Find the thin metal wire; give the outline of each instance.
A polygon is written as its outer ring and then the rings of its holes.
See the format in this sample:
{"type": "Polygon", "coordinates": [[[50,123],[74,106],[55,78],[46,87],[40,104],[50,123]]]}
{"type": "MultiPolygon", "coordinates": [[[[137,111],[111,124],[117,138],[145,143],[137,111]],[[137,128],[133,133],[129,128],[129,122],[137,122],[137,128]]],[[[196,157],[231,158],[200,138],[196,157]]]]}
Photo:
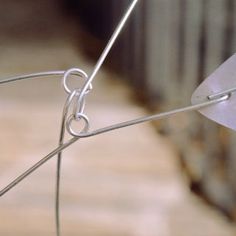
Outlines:
{"type": "MultiPolygon", "coordinates": [[[[67,80],[68,80],[70,74],[76,74],[78,78],[87,80],[88,76],[87,75],[83,70],[76,68],[71,68],[64,73],[62,82],[64,89],[69,95],[65,103],[62,114],[61,129],[60,128],[59,146],[63,144],[64,142],[65,135],[66,129],[66,125],[68,117],[69,110],[73,101],[75,97],[78,97],[80,93],[80,89],[76,88],[72,90],[69,88],[67,80]]],[[[59,236],[61,235],[60,218],[60,189],[61,175],[62,155],[62,151],[58,153],[57,158],[56,179],[55,203],[55,217],[56,231],[56,235],[59,236]]],[[[82,100],[82,105],[81,103],[80,108],[81,112],[83,112],[85,105],[85,100],[82,100]]],[[[87,123],[85,124],[84,131],[88,131],[89,127],[89,121],[87,118],[87,123]]],[[[91,91],[92,87],[91,83],[87,92],[87,93],[91,91]]]]}
{"type": "MultiPolygon", "coordinates": [[[[134,9],[139,0],[133,0],[116,28],[102,53],[97,62],[95,66],[93,71],[89,77],[88,81],[87,82],[82,89],[80,96],[78,100],[78,104],[82,100],[86,92],[96,75],[100,69],[105,60],[111,49],[121,32],[125,25],[127,21],[134,9]]],[[[80,113],[77,109],[75,112],[76,113],[80,113]]]]}
{"type": "MultiPolygon", "coordinates": [[[[97,62],[91,75],[85,84],[81,91],[77,104],[74,109],[75,111],[76,117],[71,116],[68,120],[67,124],[68,130],[71,135],[76,136],[77,134],[71,127],[71,122],[75,119],[82,118],[85,122],[86,129],[89,125],[88,117],[81,113],[81,111],[84,107],[84,98],[87,92],[92,89],[91,85],[93,80],[98,72],[107,56],[115,42],[125,25],[134,8],[138,1],[139,0],[134,0],[130,6],[121,20],[104,50],[97,62]]],[[[57,167],[56,186],[56,202],[55,206],[56,218],[56,230],[57,236],[60,236],[60,213],[59,211],[60,201],[59,197],[60,193],[60,174],[61,164],[62,152],[59,152],[58,155],[57,167]]],[[[83,71],[77,71],[76,69],[71,69],[64,73],[63,81],[65,89],[67,93],[71,93],[71,91],[66,84],[66,80],[69,74],[74,72],[74,70],[79,73],[83,73],[83,71]]],[[[67,114],[69,107],[67,103],[63,115],[62,122],[62,126],[64,126],[66,121],[67,114]]],[[[63,142],[65,131],[65,127],[61,127],[61,131],[59,145],[60,146],[63,142]]],[[[83,77],[86,78],[86,73],[83,77]]],[[[42,74],[39,75],[42,76],[42,74]]]]}
{"type": "Polygon", "coordinates": [[[75,137],[84,138],[90,137],[109,132],[115,130],[131,126],[150,121],[163,119],[179,113],[191,111],[199,110],[205,107],[207,107],[215,104],[221,102],[228,100],[230,98],[230,94],[217,98],[209,101],[207,101],[202,103],[181,108],[162,113],[149,116],[147,116],[132,120],[124,122],[109,126],[105,127],[89,132],[85,133],[81,132],[82,133],[75,135],[77,134],[73,133],[75,137]]]}
{"type": "Polygon", "coordinates": [[[81,138],[85,138],[97,135],[126,127],[139,124],[144,122],[163,119],[179,113],[193,111],[201,109],[222,102],[227,101],[230,97],[231,94],[228,94],[228,95],[198,104],[189,106],[158,114],[144,117],[137,119],[124,122],[103,128],[91,132],[87,132],[83,131],[82,132],[79,136],[75,137],[74,137],[65,143],[64,143],[51,152],[46,156],[44,157],[38,162],[14,180],[8,185],[0,191],[0,196],[2,196],[18,184],[33,172],[49,160],[54,156],[61,152],[63,150],[67,148],[81,138]]]}
{"type": "MultiPolygon", "coordinates": [[[[61,172],[62,152],[61,150],[57,155],[57,162],[56,177],[56,181],[55,208],[55,217],[56,231],[56,235],[59,236],[60,236],[61,232],[60,227],[60,188],[61,172]]],[[[68,114],[69,109],[72,102],[74,98],[78,92],[75,89],[68,97],[66,100],[63,110],[62,117],[60,133],[59,142],[59,146],[63,145],[65,134],[66,128],[65,130],[66,125],[66,121],[68,114]]]]}
{"type": "Polygon", "coordinates": [[[16,76],[13,77],[0,80],[0,85],[7,83],[14,82],[22,80],[35,79],[39,77],[43,77],[54,76],[63,75],[66,71],[61,70],[59,71],[53,71],[41,72],[28,74],[24,75],[16,76]]]}
{"type": "Polygon", "coordinates": [[[49,160],[54,156],[58,154],[60,152],[67,148],[78,140],[80,139],[77,137],[75,137],[71,139],[63,144],[59,146],[35,164],[22,174],[20,176],[13,180],[13,181],[0,191],[0,197],[2,196],[18,184],[32,173],[49,160]]]}
{"type": "MultiPolygon", "coordinates": [[[[72,68],[68,70],[64,73],[63,77],[63,81],[62,81],[64,89],[66,92],[66,93],[70,94],[74,91],[70,89],[68,85],[68,80],[70,75],[76,75],[80,78],[86,79],[84,80],[87,81],[88,77],[88,75],[82,70],[78,68],[72,68]]],[[[90,84],[87,91],[86,90],[86,94],[90,92],[92,89],[92,84],[90,84]]],[[[79,89],[78,87],[77,89],[79,89]]]]}
{"type": "Polygon", "coordinates": [[[6,79],[0,81],[0,85],[6,83],[28,79],[32,79],[40,77],[63,75],[63,84],[66,91],[69,95],[64,106],[62,118],[59,142],[59,146],[31,167],[0,191],[0,196],[2,196],[9,191],[53,157],[57,155],[56,191],[55,200],[55,214],[56,232],[57,236],[60,236],[60,186],[62,151],[70,146],[81,138],[85,138],[109,132],[115,130],[149,121],[163,119],[179,113],[198,110],[227,100],[230,98],[231,93],[236,91],[236,87],[216,94],[207,96],[208,101],[198,104],[181,108],[158,114],[147,116],[101,128],[93,131],[89,131],[89,121],[87,117],[83,112],[85,105],[85,96],[92,88],[92,82],[105,60],[107,56],[125,25],[128,19],[139,0],[134,0],[130,5],[111,37],[108,43],[97,62],[89,78],[85,72],[77,68],[73,68],[67,71],[54,71],[42,72],[19,76],[6,79]],[[67,85],[67,79],[70,74],[77,75],[86,79],[86,82],[80,91],[76,90],[71,91],[67,85]],[[74,120],[78,121],[83,120],[85,121],[84,128],[79,132],[75,132],[71,124],[74,120]],[[74,106],[74,114],[68,117],[68,112],[74,98],[77,99],[74,106]],[[65,132],[66,130],[74,137],[66,142],[64,142],[65,132]]]}
{"type": "Polygon", "coordinates": [[[84,94],[100,69],[110,51],[114,44],[120,34],[126,23],[131,14],[139,0],[133,0],[129,7],[122,18],[117,27],[113,33],[105,48],[97,62],[92,73],[89,77],[88,81],[87,82],[83,88],[81,94],[82,95],[84,94]]]}
{"type": "MultiPolygon", "coordinates": [[[[41,77],[56,76],[60,75],[64,75],[66,71],[64,70],[60,70],[62,71],[54,71],[40,72],[29,74],[28,74],[17,76],[12,77],[0,80],[0,85],[8,83],[15,82],[23,80],[34,79],[41,77]]],[[[236,87],[234,87],[229,89],[218,93],[214,94],[208,96],[208,99],[213,99],[219,97],[220,97],[227,94],[236,92],[236,87]]],[[[71,73],[73,75],[78,75],[78,72],[77,74],[76,71],[71,73]]]]}
{"type": "MultiPolygon", "coordinates": [[[[128,19],[139,0],[134,0],[130,5],[125,14],[122,18],[120,22],[112,35],[108,43],[97,62],[92,73],[89,77],[89,79],[83,88],[81,93],[81,97],[84,95],[95,77],[105,60],[111,49],[118,37],[125,25],[128,19]]],[[[33,79],[39,77],[54,76],[58,75],[62,75],[67,71],[63,71],[62,70],[58,71],[51,71],[35,73],[18,76],[5,79],[0,81],[0,84],[3,84],[11,82],[23,80],[28,79],[33,79]]]]}
{"type": "MultiPolygon", "coordinates": [[[[61,171],[62,151],[66,147],[79,139],[74,138],[63,145],[65,133],[66,121],[70,104],[76,93],[72,92],[67,86],[66,81],[69,75],[74,73],[79,75],[87,79],[86,73],[79,69],[74,68],[67,71],[55,71],[35,73],[31,74],[14,77],[0,81],[0,84],[8,83],[10,82],[40,77],[60,75],[64,74],[63,82],[66,92],[70,94],[67,100],[63,111],[61,128],[59,142],[59,147],[33,166],[27,171],[17,178],[0,192],[0,197],[7,192],[34,171],[47,161],[53,156],[57,154],[58,158],[57,159],[56,187],[55,208],[56,234],[60,236],[60,175],[61,171]]],[[[70,126],[67,126],[70,134],[74,136],[77,135],[71,127],[71,121],[80,119],[79,120],[83,119],[85,122],[85,126],[82,132],[87,132],[89,125],[89,121],[86,115],[83,113],[85,101],[85,96],[92,88],[92,81],[95,77],[115,42],[125,25],[134,8],[138,1],[139,0],[134,0],[130,5],[111,37],[108,43],[100,57],[97,62],[92,73],[80,92],[77,103],[74,107],[74,115],[70,116],[67,123],[70,126]]]]}

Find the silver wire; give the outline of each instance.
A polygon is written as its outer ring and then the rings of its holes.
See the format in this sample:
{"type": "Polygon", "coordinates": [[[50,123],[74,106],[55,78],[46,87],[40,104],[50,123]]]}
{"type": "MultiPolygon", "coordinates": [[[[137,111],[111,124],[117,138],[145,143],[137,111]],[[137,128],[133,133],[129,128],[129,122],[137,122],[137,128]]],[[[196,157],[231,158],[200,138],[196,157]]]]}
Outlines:
{"type": "MultiPolygon", "coordinates": [[[[63,151],[60,151],[57,156],[57,161],[56,178],[55,205],[55,217],[56,231],[56,235],[59,236],[60,236],[61,232],[60,227],[60,188],[61,172],[62,152],[63,151]]],[[[60,133],[59,142],[59,146],[63,145],[65,134],[66,128],[65,130],[66,124],[65,126],[67,118],[69,109],[72,102],[74,98],[78,93],[75,89],[68,97],[66,100],[63,110],[62,117],[60,133]]]]}
{"type": "MultiPolygon", "coordinates": [[[[78,102],[79,104],[81,100],[84,96],[86,92],[96,75],[100,69],[105,60],[111,49],[121,32],[125,25],[127,21],[134,9],[139,0],[133,0],[127,10],[119,23],[116,28],[102,53],[97,62],[95,66],[93,71],[89,77],[88,81],[87,82],[82,89],[79,99],[78,98],[78,102]]],[[[79,111],[76,112],[80,113],[79,111]]]]}
{"type": "MultiPolygon", "coordinates": [[[[121,20],[116,29],[112,35],[108,43],[100,57],[97,62],[92,73],[89,78],[89,79],[83,88],[81,94],[84,95],[89,87],[92,83],[92,81],[101,67],[111,49],[119,35],[125,24],[132,12],[135,7],[135,6],[139,0],[134,0],[131,4],[130,6],[121,20]]],[[[8,78],[0,81],[0,85],[1,84],[22,80],[29,79],[33,79],[39,77],[62,75],[67,71],[49,71],[47,72],[42,72],[29,74],[8,78]]]]}
{"type": "Polygon", "coordinates": [[[85,105],[85,96],[92,88],[92,82],[105,60],[121,31],[124,27],[126,22],[139,0],[134,0],[130,5],[128,9],[118,25],[112,36],[97,62],[92,73],[88,79],[87,78],[87,74],[83,71],[77,68],[73,68],[67,71],[56,71],[42,72],[19,76],[6,79],[0,81],[1,84],[28,79],[33,79],[39,77],[53,76],[60,75],[64,75],[63,79],[63,83],[65,90],[69,95],[63,109],[59,142],[59,146],[31,167],[0,191],[0,196],[2,196],[9,191],[53,157],[57,155],[56,191],[55,200],[55,213],[56,235],[60,236],[61,232],[60,227],[60,187],[61,173],[62,151],[70,146],[81,138],[85,138],[101,134],[115,130],[149,121],[163,119],[178,113],[197,110],[229,99],[231,92],[236,91],[236,89],[232,89],[216,94],[208,96],[209,101],[199,104],[177,109],[159,114],[144,117],[116,124],[92,131],[89,132],[89,119],[83,112],[85,105]],[[71,91],[67,85],[67,80],[70,74],[78,75],[83,78],[87,79],[85,84],[80,91],[76,90],[71,91]],[[72,121],[84,120],[84,128],[79,132],[75,132],[72,126],[72,121]],[[74,114],[68,117],[68,112],[73,100],[77,96],[77,103],[74,107],[74,114]],[[74,137],[65,143],[64,142],[66,127],[69,134],[74,137]]]}
{"type": "MultiPolygon", "coordinates": [[[[56,228],[56,232],[57,236],[60,236],[60,179],[61,167],[62,151],[80,138],[75,137],[63,144],[65,133],[65,125],[68,112],[72,98],[76,95],[68,87],[66,82],[69,74],[76,72],[81,76],[87,78],[86,73],[81,70],[73,69],[66,71],[56,71],[35,73],[31,74],[14,77],[10,78],[0,81],[0,85],[1,84],[27,79],[31,79],[39,77],[60,75],[64,73],[63,83],[65,89],[67,93],[71,94],[65,104],[62,118],[62,122],[60,135],[59,142],[59,147],[57,148],[17,178],[2,190],[0,192],[0,196],[4,195],[7,192],[14,187],[24,179],[38,168],[45,163],[55,155],[58,155],[57,163],[56,186],[55,212],[56,228]]],[[[84,109],[85,100],[85,96],[92,88],[92,81],[95,77],[98,72],[111,49],[119,35],[121,31],[124,27],[127,20],[131,14],[138,0],[134,0],[130,6],[121,20],[104,50],[97,62],[92,73],[80,92],[77,103],[74,108],[74,115],[70,116],[67,123],[67,128],[70,134],[74,136],[79,134],[72,129],[71,124],[73,120],[85,120],[85,127],[81,132],[86,133],[89,128],[89,121],[86,115],[82,113],[84,109]]]]}
{"type": "Polygon", "coordinates": [[[228,100],[232,92],[236,91],[236,88],[225,91],[224,92],[208,96],[210,101],[204,102],[200,104],[189,106],[158,114],[144,117],[120,123],[105,127],[89,132],[89,121],[87,117],[83,112],[84,108],[85,96],[92,88],[92,82],[105,60],[120,33],[137,3],[139,0],[134,0],[131,4],[121,20],[96,64],[92,73],[81,90],[79,92],[79,97],[77,90],[71,91],[67,85],[67,79],[69,74],[79,75],[87,78],[86,73],[79,69],[71,69],[67,71],[53,71],[36,73],[14,77],[0,81],[0,84],[2,84],[21,80],[47,76],[64,75],[64,85],[66,92],[70,94],[68,97],[64,106],[62,118],[61,128],[59,142],[59,146],[22,174],[0,191],[0,196],[2,196],[18,184],[28,176],[57,154],[58,159],[57,164],[56,199],[55,203],[56,229],[57,236],[60,236],[60,179],[61,167],[62,151],[70,146],[81,138],[85,138],[101,134],[126,127],[136,125],[145,122],[155,120],[163,119],[178,113],[198,110],[205,107],[228,100]],[[72,129],[71,122],[78,119],[85,121],[85,125],[81,132],[76,132],[72,129]],[[68,111],[75,96],[78,97],[76,105],[74,107],[74,114],[68,117],[68,111]],[[65,129],[74,137],[65,143],[64,144],[65,129]]]}
{"type": "MultiPolygon", "coordinates": [[[[63,144],[65,132],[67,113],[72,99],[74,98],[76,91],[71,91],[67,85],[67,81],[70,75],[74,75],[87,79],[88,77],[86,73],[82,70],[78,68],[72,68],[66,71],[60,70],[62,71],[51,71],[34,73],[18,76],[13,77],[1,80],[0,81],[0,85],[3,84],[22,80],[31,79],[35,79],[40,77],[44,77],[53,76],[63,75],[63,86],[66,92],[70,94],[64,108],[60,133],[59,143],[59,147],[64,145],[63,144]]],[[[60,236],[60,179],[62,155],[62,151],[56,154],[58,155],[57,160],[56,174],[55,207],[55,214],[56,234],[58,236],[60,236]]],[[[30,170],[19,178],[14,181],[7,187],[2,191],[0,192],[0,196],[9,190],[17,184],[17,182],[22,180],[39,167],[41,163],[39,163],[30,170]]],[[[82,99],[80,109],[81,113],[83,111],[85,104],[84,99],[82,99]]],[[[92,85],[90,84],[88,89],[86,93],[88,93],[92,89],[92,85]]],[[[49,155],[49,159],[51,158],[49,155]]],[[[44,160],[48,160],[47,158],[44,160]]],[[[78,91],[77,92],[79,95],[78,91]]]]}
{"type": "MultiPolygon", "coordinates": [[[[66,92],[66,93],[70,94],[74,91],[70,89],[67,83],[68,83],[67,80],[68,80],[70,75],[76,75],[80,77],[78,78],[82,78],[86,80],[88,79],[88,75],[82,70],[78,68],[72,68],[68,70],[64,73],[63,77],[63,81],[62,81],[64,89],[66,92]]],[[[90,84],[86,92],[86,94],[89,93],[92,89],[92,84],[90,84]]],[[[78,87],[77,89],[79,89],[78,87]]]]}
{"type": "Polygon", "coordinates": [[[162,113],[149,116],[147,116],[132,120],[120,123],[105,127],[89,132],[86,133],[82,132],[81,133],[76,135],[74,134],[75,137],[84,138],[90,137],[101,134],[105,133],[122,128],[131,126],[150,121],[163,119],[179,113],[185,112],[198,110],[211,105],[228,100],[230,97],[230,93],[219,98],[204,102],[200,104],[193,105],[182,108],[177,109],[162,113]]]}
{"type": "MultiPolygon", "coordinates": [[[[86,115],[83,114],[85,99],[86,94],[92,89],[92,82],[102,65],[111,49],[128,19],[132,12],[138,0],[134,0],[126,12],[124,16],[121,20],[104,50],[97,62],[92,73],[82,89],[79,97],[78,98],[77,104],[74,108],[74,115],[70,116],[67,122],[66,119],[67,113],[69,108],[69,104],[67,104],[66,111],[63,115],[63,121],[62,125],[64,126],[66,122],[67,130],[72,136],[76,136],[79,134],[73,130],[71,125],[73,120],[77,121],[81,119],[85,121],[85,126],[82,132],[87,132],[89,129],[89,121],[86,115]]],[[[59,199],[60,179],[61,157],[61,151],[58,155],[57,171],[57,175],[56,198],[56,218],[57,236],[60,236],[60,230],[59,199]]],[[[72,73],[75,71],[72,69],[67,71],[64,75],[63,81],[66,92],[71,93],[71,90],[67,87],[66,81],[70,73],[72,73]]],[[[59,145],[63,142],[65,127],[61,128],[63,132],[61,135],[59,145]]],[[[88,77],[84,73],[84,78],[88,77]]]]}
{"type": "Polygon", "coordinates": [[[14,180],[8,185],[0,191],[0,196],[2,196],[18,184],[24,179],[41,166],[49,160],[54,156],[61,152],[63,150],[67,148],[81,138],[85,138],[97,135],[126,127],[136,125],[144,122],[163,119],[179,113],[193,111],[201,109],[218,103],[223,102],[229,99],[231,94],[229,94],[222,97],[213,100],[190,106],[185,107],[162,113],[144,117],[124,122],[103,128],[90,132],[86,132],[82,131],[82,132],[79,136],[74,137],[65,143],[61,145],[54,150],[22,174],[14,180]]]}
{"type": "Polygon", "coordinates": [[[2,84],[18,81],[28,79],[34,79],[39,77],[54,76],[58,75],[62,75],[66,72],[64,71],[49,71],[45,72],[42,72],[29,74],[18,76],[13,77],[1,80],[0,79],[0,84],[2,84]]]}
{"type": "Polygon", "coordinates": [[[66,123],[66,127],[69,134],[74,137],[79,137],[80,135],[80,133],[87,133],[89,129],[90,124],[89,121],[88,117],[85,114],[81,113],[77,113],[75,118],[74,114],[73,116],[72,114],[68,119],[66,123]],[[74,121],[79,122],[77,121],[82,121],[82,120],[84,121],[84,125],[83,129],[79,132],[76,132],[72,127],[72,122],[74,121]]]}
{"type": "MultiPolygon", "coordinates": [[[[71,68],[64,73],[62,82],[65,92],[69,94],[64,106],[62,114],[61,129],[60,128],[59,147],[63,144],[65,136],[66,127],[67,119],[69,120],[68,116],[69,110],[74,99],[74,98],[78,97],[80,93],[80,89],[75,87],[72,91],[69,87],[67,81],[69,77],[71,74],[75,74],[81,79],[85,79],[85,82],[86,81],[88,77],[86,73],[82,70],[77,68],[71,68]]],[[[61,173],[62,155],[62,151],[58,153],[57,158],[56,179],[55,203],[55,217],[56,231],[56,235],[59,236],[61,235],[60,218],[60,187],[61,173]]],[[[81,112],[83,112],[85,105],[85,100],[84,98],[81,102],[80,107],[81,112]]],[[[89,128],[89,121],[88,119],[86,125],[83,130],[83,131],[87,131],[89,128]]],[[[92,87],[91,83],[88,89],[87,93],[91,91],[92,87]]],[[[74,117],[73,113],[70,117],[74,117]]]]}
{"type": "Polygon", "coordinates": [[[53,157],[62,151],[67,148],[74,143],[80,138],[77,137],[75,137],[73,138],[59,146],[35,164],[22,174],[15,179],[13,181],[0,191],[0,197],[2,196],[18,184],[27,177],[41,166],[48,161],[53,157]]]}
{"type": "Polygon", "coordinates": [[[22,80],[35,79],[39,77],[55,76],[62,75],[67,71],[60,70],[62,71],[53,71],[41,72],[28,74],[24,75],[16,76],[0,80],[0,85],[3,84],[7,83],[14,82],[22,80]]]}

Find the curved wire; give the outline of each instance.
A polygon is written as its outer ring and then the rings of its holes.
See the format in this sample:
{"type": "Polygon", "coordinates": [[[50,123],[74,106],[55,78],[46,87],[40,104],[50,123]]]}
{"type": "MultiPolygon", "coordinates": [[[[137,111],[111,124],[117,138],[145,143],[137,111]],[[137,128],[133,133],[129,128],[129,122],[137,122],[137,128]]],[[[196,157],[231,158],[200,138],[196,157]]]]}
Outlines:
{"type": "MultiPolygon", "coordinates": [[[[56,235],[59,236],[61,231],[60,228],[60,188],[61,172],[62,152],[61,150],[57,155],[57,159],[56,178],[55,205],[55,217],[56,231],[56,235]]],[[[75,89],[68,97],[66,100],[63,110],[62,117],[60,133],[59,142],[59,146],[63,145],[65,134],[66,128],[65,130],[66,124],[65,126],[67,118],[69,109],[74,97],[76,96],[77,92],[75,89]]]]}
{"type": "MultiPolygon", "coordinates": [[[[98,72],[105,60],[107,56],[115,42],[125,25],[128,19],[139,0],[133,0],[133,1],[124,15],[121,20],[116,29],[112,35],[108,43],[97,62],[92,73],[89,78],[87,82],[84,86],[81,93],[81,97],[83,97],[86,92],[91,84],[92,84],[92,81],[98,72]]],[[[63,70],[59,70],[57,71],[53,71],[41,72],[23,75],[19,76],[11,77],[6,79],[0,80],[0,85],[3,84],[22,80],[29,79],[34,79],[40,77],[62,75],[67,71],[63,70]]]]}
{"type": "Polygon", "coordinates": [[[14,82],[22,80],[31,79],[35,79],[39,77],[53,76],[62,75],[66,72],[62,70],[58,71],[54,71],[40,72],[28,74],[24,75],[16,76],[8,78],[1,80],[0,81],[0,85],[3,84],[7,83],[14,82]]]}
{"type": "Polygon", "coordinates": [[[133,120],[117,124],[103,128],[90,132],[83,132],[78,136],[74,137],[65,143],[64,143],[58,147],[26,171],[14,180],[8,185],[0,191],[0,196],[2,196],[28,176],[37,169],[53,157],[62,151],[70,146],[81,138],[85,138],[97,135],[115,130],[130,126],[136,125],[144,122],[163,119],[179,113],[193,111],[201,109],[218,103],[223,102],[229,99],[231,94],[227,94],[222,97],[209,101],[198,104],[177,109],[171,111],[148,116],[133,120]]]}
{"type": "MultiPolygon", "coordinates": [[[[28,74],[17,76],[12,77],[0,80],[0,85],[2,84],[14,82],[29,79],[35,79],[41,77],[53,76],[64,75],[64,72],[65,74],[67,70],[60,70],[56,71],[52,71],[40,72],[28,74]]],[[[70,74],[75,75],[80,75],[76,72],[78,71],[74,71],[70,74]]]]}
{"type": "MultiPolygon", "coordinates": [[[[42,159],[13,181],[7,186],[2,190],[0,192],[0,196],[4,195],[7,192],[19,183],[38,168],[45,163],[54,156],[58,154],[57,172],[56,195],[56,226],[57,236],[60,236],[60,221],[59,206],[60,198],[59,200],[60,184],[60,173],[61,163],[62,151],[80,138],[75,137],[63,144],[64,137],[65,131],[65,127],[61,127],[61,131],[59,143],[59,147],[57,148],[42,159]]],[[[115,42],[120,33],[133,10],[138,1],[139,0],[133,0],[133,1],[118,25],[112,36],[100,57],[97,62],[91,75],[82,89],[80,95],[78,99],[78,107],[80,107],[85,95],[92,83],[92,81],[101,67],[103,63],[115,42]]],[[[0,81],[0,84],[23,80],[28,79],[33,79],[39,77],[61,75],[65,73],[65,71],[50,71],[48,72],[42,72],[13,77],[6,79],[0,81]]],[[[65,108],[63,114],[62,122],[62,126],[64,126],[68,111],[67,102],[64,108],[65,108]]],[[[82,112],[79,109],[78,112],[82,112]]]]}
{"type": "MultiPolygon", "coordinates": [[[[66,71],[60,70],[62,71],[54,71],[40,72],[17,76],[1,80],[0,81],[0,85],[2,84],[19,81],[22,80],[31,79],[35,79],[41,77],[53,76],[64,75],[69,71],[70,74],[75,75],[81,76],[87,78],[87,74],[82,70],[77,68],[74,68],[66,71]]],[[[57,153],[56,182],[55,206],[55,214],[56,232],[57,236],[60,236],[60,179],[61,167],[62,151],[61,151],[57,153]]],[[[66,101],[63,111],[61,127],[59,141],[59,147],[63,145],[65,133],[65,129],[66,125],[65,125],[69,107],[73,99],[77,92],[76,90],[72,92],[70,90],[70,95],[66,101]]],[[[19,180],[20,179],[27,177],[30,173],[32,173],[30,169],[28,172],[23,175],[19,179],[14,181],[6,188],[2,191],[0,193],[0,197],[3,193],[3,192],[15,186],[19,180]]],[[[40,162],[36,164],[32,170],[33,171],[38,168],[41,164],[40,162]]],[[[63,77],[63,84],[66,91],[67,85],[65,80],[63,77]]],[[[50,155],[49,154],[48,158],[43,159],[46,161],[50,159],[50,155]]],[[[89,89],[92,89],[92,86],[90,85],[89,89]]]]}
{"type": "MultiPolygon", "coordinates": [[[[66,71],[65,72],[63,76],[63,81],[62,81],[64,88],[65,92],[69,94],[70,94],[74,91],[72,90],[68,87],[67,82],[68,79],[71,74],[74,75],[75,75],[75,74],[79,76],[79,78],[82,78],[86,80],[88,79],[88,75],[82,70],[78,68],[72,68],[66,71]]],[[[88,93],[91,89],[92,91],[92,85],[91,83],[87,91],[85,92],[88,93]]]]}
{"type": "Polygon", "coordinates": [[[53,157],[62,151],[67,148],[78,140],[80,139],[77,137],[75,137],[73,138],[59,146],[51,152],[36,163],[26,171],[22,174],[13,180],[13,181],[0,191],[0,197],[2,196],[18,184],[37,169],[48,161],[53,157]]]}
{"type": "Polygon", "coordinates": [[[216,98],[213,100],[207,101],[200,104],[193,105],[182,108],[177,109],[166,112],[161,113],[149,116],[147,116],[132,120],[124,122],[101,128],[93,131],[87,132],[81,132],[80,134],[76,135],[76,133],[73,133],[75,137],[83,138],[87,138],[90,137],[109,132],[115,130],[131,126],[150,121],[154,120],[158,120],[162,119],[167,118],[173,115],[184,112],[199,110],[205,107],[216,104],[217,103],[225,101],[229,99],[231,94],[227,94],[223,96],[216,98]]]}

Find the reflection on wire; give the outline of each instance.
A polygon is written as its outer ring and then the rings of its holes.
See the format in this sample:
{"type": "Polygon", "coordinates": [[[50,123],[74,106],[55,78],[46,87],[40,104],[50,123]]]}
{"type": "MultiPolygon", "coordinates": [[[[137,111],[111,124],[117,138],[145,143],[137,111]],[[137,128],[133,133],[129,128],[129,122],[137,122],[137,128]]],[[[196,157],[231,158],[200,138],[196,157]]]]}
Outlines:
{"type": "Polygon", "coordinates": [[[81,133],[87,133],[89,129],[89,121],[87,117],[84,113],[85,103],[85,97],[92,88],[92,82],[102,65],[118,37],[125,25],[128,19],[135,7],[139,0],[133,0],[119,23],[107,44],[96,64],[93,71],[89,77],[89,79],[85,72],[77,68],[73,68],[67,71],[53,71],[36,73],[14,77],[0,81],[0,84],[23,80],[49,76],[56,76],[63,75],[63,83],[65,91],[69,94],[64,107],[61,126],[59,141],[59,147],[57,148],[33,166],[17,178],[6,187],[0,191],[0,196],[3,195],[42,165],[55,155],[57,155],[57,162],[56,185],[55,210],[56,232],[57,236],[60,236],[61,233],[60,226],[60,179],[62,151],[80,138],[77,135],[81,133]],[[67,79],[71,74],[76,75],[85,79],[86,81],[82,89],[76,88],[71,91],[67,85],[67,79]],[[73,130],[72,126],[72,122],[77,122],[83,120],[85,122],[82,131],[78,133],[73,130]],[[64,144],[64,139],[66,128],[69,133],[74,137],[70,140],[64,144]],[[72,103],[73,105],[73,114],[68,115],[68,113],[72,103]]]}
{"type": "Polygon", "coordinates": [[[118,129],[138,124],[145,122],[154,120],[163,119],[179,113],[198,110],[215,104],[218,103],[223,102],[229,99],[231,95],[225,95],[225,96],[209,101],[200,104],[189,106],[182,108],[163,113],[158,114],[144,117],[137,119],[124,122],[103,128],[91,132],[87,132],[83,129],[81,133],[79,135],[75,136],[71,139],[58,147],[34,165],[13,181],[7,186],[2,190],[0,192],[0,196],[4,195],[7,192],[16,185],[22,181],[22,180],[33,172],[49,160],[54,156],[70,146],[74,143],[81,138],[84,138],[99,135],[103,133],[105,133],[118,129]]]}
{"type": "Polygon", "coordinates": [[[0,80],[0,85],[21,80],[40,78],[39,77],[58,76],[62,77],[62,82],[65,90],[68,95],[63,109],[59,141],[59,145],[51,152],[15,179],[0,191],[0,195],[1,197],[31,174],[53,157],[57,155],[56,191],[55,198],[55,211],[56,233],[57,236],[61,236],[60,221],[60,183],[62,159],[62,151],[66,149],[80,139],[98,135],[119,129],[150,121],[163,119],[179,113],[198,110],[222,102],[224,102],[230,98],[231,93],[236,91],[236,89],[232,89],[216,94],[210,94],[206,98],[204,102],[197,104],[181,108],[158,114],[147,116],[101,128],[93,131],[89,131],[90,122],[84,111],[85,109],[85,99],[87,95],[92,89],[92,82],[100,69],[103,63],[115,42],[125,25],[128,19],[139,0],[133,0],[121,20],[108,43],[97,62],[90,76],[88,76],[82,69],[74,68],[64,71],[53,71],[34,73],[10,78],[2,80],[0,80]],[[71,75],[76,76],[76,79],[84,79],[84,85],[80,88],[76,88],[70,89],[68,85],[68,79],[71,75]],[[79,131],[75,130],[72,125],[77,122],[84,124],[79,131]],[[64,141],[66,132],[72,136],[71,140],[64,141]]]}

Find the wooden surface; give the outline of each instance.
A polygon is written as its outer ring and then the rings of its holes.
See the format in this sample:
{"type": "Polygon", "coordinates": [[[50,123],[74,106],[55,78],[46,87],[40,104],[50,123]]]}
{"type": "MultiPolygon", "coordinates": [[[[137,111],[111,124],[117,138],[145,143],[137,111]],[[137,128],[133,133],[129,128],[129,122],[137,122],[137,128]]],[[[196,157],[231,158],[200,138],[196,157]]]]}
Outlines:
{"type": "MultiPolygon", "coordinates": [[[[179,167],[178,158],[174,148],[168,140],[158,135],[150,124],[145,124],[80,141],[64,152],[62,175],[62,189],[61,202],[63,235],[72,236],[187,236],[227,236],[234,235],[234,228],[223,218],[191,194],[179,167]]],[[[53,78],[21,82],[0,86],[0,187],[4,187],[8,182],[57,146],[62,107],[66,96],[62,90],[60,78],[53,78]]],[[[55,236],[54,225],[54,202],[55,162],[54,158],[11,191],[0,199],[0,235],[9,236],[25,236],[29,235],[40,236],[55,236]]],[[[63,69],[76,65],[90,72],[93,64],[85,59],[73,46],[65,41],[56,40],[42,44],[7,44],[1,52],[1,61],[0,65],[1,77],[51,69],[63,69]]],[[[103,70],[99,74],[87,103],[87,110],[93,127],[101,127],[105,125],[145,115],[146,111],[132,101],[129,88],[117,81],[115,75],[103,70]]]]}

